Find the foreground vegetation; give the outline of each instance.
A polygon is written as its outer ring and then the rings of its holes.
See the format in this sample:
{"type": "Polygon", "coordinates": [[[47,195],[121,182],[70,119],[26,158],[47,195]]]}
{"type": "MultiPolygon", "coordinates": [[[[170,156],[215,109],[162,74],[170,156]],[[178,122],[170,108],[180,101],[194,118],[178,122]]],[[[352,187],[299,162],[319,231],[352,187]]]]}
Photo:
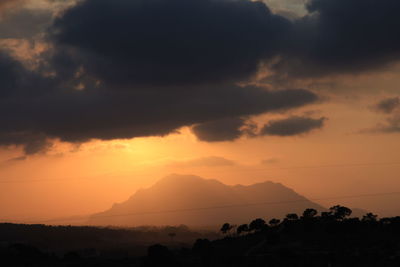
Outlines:
{"type": "MultiPolygon", "coordinates": [[[[0,225],[0,239],[3,243],[0,254],[0,259],[9,266],[198,266],[305,266],[309,267],[316,266],[400,266],[400,217],[378,219],[375,215],[370,213],[361,218],[350,218],[351,210],[345,207],[336,206],[320,214],[316,210],[308,209],[301,215],[289,214],[283,220],[273,219],[267,222],[259,217],[248,224],[233,226],[228,223],[222,225],[221,232],[224,236],[211,241],[212,235],[207,238],[198,232],[199,239],[189,246],[174,239],[185,232],[172,231],[171,227],[161,233],[170,239],[147,247],[146,256],[134,255],[132,243],[126,242],[130,230],[123,230],[92,228],[79,228],[80,233],[70,234],[79,229],[63,227],[57,230],[65,231],[64,237],[57,237],[59,244],[54,247],[63,247],[64,252],[56,251],[50,247],[43,249],[43,245],[55,236],[51,234],[43,236],[42,248],[40,244],[18,243],[4,243],[4,233],[10,237],[15,229],[26,227],[34,227],[23,234],[28,236],[37,235],[38,229],[33,226],[0,225]],[[85,244],[86,249],[70,247],[67,253],[66,248],[71,245],[61,245],[76,239],[76,243],[85,244]],[[98,234],[89,234],[92,230],[98,234]]],[[[48,230],[49,226],[40,226],[48,230]]]]}

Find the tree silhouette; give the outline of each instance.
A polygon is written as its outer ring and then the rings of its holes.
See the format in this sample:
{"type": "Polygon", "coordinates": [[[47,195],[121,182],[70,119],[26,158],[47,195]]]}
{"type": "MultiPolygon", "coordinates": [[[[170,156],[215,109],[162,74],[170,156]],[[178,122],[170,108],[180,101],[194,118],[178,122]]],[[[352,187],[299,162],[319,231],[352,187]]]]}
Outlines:
{"type": "Polygon", "coordinates": [[[243,225],[238,226],[236,230],[237,230],[237,234],[239,235],[245,232],[246,232],[250,231],[249,226],[246,224],[241,224],[243,225]]]}
{"type": "Polygon", "coordinates": [[[291,221],[297,220],[299,219],[298,215],[294,213],[289,213],[291,214],[287,214],[285,219],[291,221]]]}
{"type": "Polygon", "coordinates": [[[322,212],[321,214],[321,218],[326,219],[328,219],[332,217],[332,212],[322,212]]]}
{"type": "Polygon", "coordinates": [[[378,216],[372,213],[367,213],[367,214],[363,216],[362,221],[365,222],[376,222],[377,220],[377,218],[378,216]]]}
{"type": "Polygon", "coordinates": [[[306,209],[303,213],[302,217],[305,219],[311,219],[315,217],[318,213],[318,211],[314,209],[310,208],[308,209],[306,209]]]}
{"type": "Polygon", "coordinates": [[[280,222],[280,221],[281,220],[277,219],[274,218],[270,220],[269,223],[272,227],[278,226],[280,222]]]}
{"type": "Polygon", "coordinates": [[[335,219],[340,220],[342,220],[347,217],[351,215],[352,214],[352,210],[346,207],[338,205],[331,207],[330,210],[332,213],[335,219]]]}
{"type": "Polygon", "coordinates": [[[265,226],[266,224],[265,220],[261,219],[262,218],[258,218],[254,220],[249,224],[249,230],[252,231],[258,231],[262,230],[265,226]]]}
{"type": "Polygon", "coordinates": [[[233,225],[231,225],[228,223],[224,223],[221,228],[220,230],[223,234],[227,234],[233,227],[233,225]]]}

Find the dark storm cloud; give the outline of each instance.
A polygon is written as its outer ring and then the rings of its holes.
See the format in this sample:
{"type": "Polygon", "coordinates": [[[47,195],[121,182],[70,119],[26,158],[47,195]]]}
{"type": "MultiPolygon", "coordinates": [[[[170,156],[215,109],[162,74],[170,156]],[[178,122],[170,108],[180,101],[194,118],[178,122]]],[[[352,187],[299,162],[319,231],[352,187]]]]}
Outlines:
{"type": "Polygon", "coordinates": [[[229,118],[225,119],[212,121],[196,125],[192,129],[193,133],[196,135],[199,140],[203,141],[212,142],[231,141],[235,140],[239,138],[243,135],[242,127],[246,126],[245,125],[245,119],[239,118],[229,118]]]}
{"type": "MultiPolygon", "coordinates": [[[[7,51],[2,51],[0,48],[0,101],[6,100],[16,102],[13,104],[17,105],[34,97],[40,96],[51,91],[54,86],[54,79],[43,77],[36,72],[28,69],[20,62],[9,55],[7,51]]],[[[4,116],[11,120],[14,119],[8,114],[0,114],[0,117],[4,116]]],[[[0,108],[6,108],[7,103],[1,103],[4,104],[0,108]]]]}
{"type": "Polygon", "coordinates": [[[394,111],[399,108],[400,108],[400,97],[390,97],[392,98],[387,98],[382,100],[375,105],[374,107],[376,111],[381,112],[388,114],[392,113],[394,111]]]}
{"type": "Polygon", "coordinates": [[[56,20],[46,36],[51,48],[43,56],[40,66],[34,71],[25,69],[22,64],[1,52],[0,58],[0,146],[21,145],[27,155],[47,150],[52,139],[78,143],[94,139],[106,140],[150,136],[164,136],[184,126],[196,125],[193,131],[204,140],[213,141],[217,139],[232,140],[246,133],[246,127],[251,127],[242,118],[271,111],[291,109],[313,103],[318,100],[317,95],[307,90],[299,89],[271,91],[255,86],[238,86],[236,81],[245,81],[256,72],[260,62],[276,55],[291,26],[290,22],[282,17],[273,15],[264,4],[247,1],[209,0],[145,0],[126,1],[122,0],[86,0],[64,12],[56,20]]]}
{"type": "Polygon", "coordinates": [[[400,0],[310,0],[306,6],[310,14],[295,22],[291,45],[287,46],[287,50],[282,61],[275,66],[277,70],[288,73],[290,77],[317,76],[345,73],[359,73],[363,71],[374,71],[378,68],[396,62],[400,59],[400,0]]]}
{"type": "Polygon", "coordinates": [[[292,24],[285,18],[272,14],[266,5],[260,2],[219,0],[136,0],[132,1],[118,0],[87,0],[66,11],[64,15],[55,21],[49,37],[56,45],[57,53],[67,54],[76,66],[82,66],[88,74],[102,80],[108,84],[131,88],[134,83],[145,86],[170,85],[217,82],[242,81],[255,74],[261,61],[276,56],[292,24]]]}
{"type": "Polygon", "coordinates": [[[304,134],[309,132],[313,130],[323,128],[326,118],[322,118],[316,119],[305,117],[293,116],[288,118],[279,120],[272,120],[261,129],[260,135],[286,136],[292,136],[304,134]]]}
{"type": "Polygon", "coordinates": [[[25,70],[21,64],[17,62],[4,52],[0,52],[0,85],[1,83],[0,90],[0,99],[12,93],[19,87],[18,84],[19,77],[25,76],[25,70]]]}
{"type": "Polygon", "coordinates": [[[306,90],[289,90],[277,92],[269,92],[257,87],[217,86],[219,87],[195,88],[187,88],[188,92],[183,92],[179,90],[171,90],[147,92],[125,91],[78,91],[70,93],[59,93],[44,97],[33,103],[27,103],[26,109],[31,113],[23,115],[23,118],[35,122],[34,128],[51,136],[58,137],[65,141],[76,142],[82,142],[94,138],[105,140],[109,140],[117,138],[129,138],[141,136],[166,135],[183,126],[233,116],[252,115],[274,110],[297,107],[317,101],[316,95],[306,90]]]}
{"type": "MultiPolygon", "coordinates": [[[[59,139],[70,142],[84,142],[94,138],[104,140],[145,136],[162,136],[175,131],[180,127],[194,125],[193,132],[203,141],[218,141],[233,140],[255,132],[254,125],[249,124],[246,119],[253,115],[299,107],[316,102],[318,98],[315,93],[301,89],[270,91],[258,86],[238,86],[249,81],[263,63],[281,58],[273,67],[278,75],[286,75],[289,80],[295,77],[318,76],[374,70],[400,59],[400,0],[311,0],[307,6],[310,14],[292,21],[272,13],[264,3],[240,0],[84,0],[60,14],[46,33],[46,40],[51,48],[42,55],[40,66],[34,71],[25,69],[23,65],[0,51],[0,145],[22,145],[27,154],[37,153],[49,147],[49,139],[59,139]]],[[[264,127],[262,134],[286,136],[304,133],[323,126],[325,120],[302,117],[292,117],[285,120],[271,122],[264,127]]],[[[397,123],[389,120],[387,130],[395,131],[397,123]]],[[[32,29],[19,33],[19,37],[37,32],[32,25],[32,29]]],[[[16,17],[10,25],[25,24],[16,17]]],[[[9,28],[3,23],[3,33],[9,28]]]]}
{"type": "Polygon", "coordinates": [[[2,89],[0,101],[0,145],[24,145],[26,154],[31,154],[48,148],[47,138],[58,138],[64,141],[73,142],[84,142],[94,138],[105,140],[120,138],[130,138],[142,136],[160,136],[168,134],[183,126],[231,117],[246,116],[277,110],[293,108],[315,102],[318,98],[315,94],[309,91],[300,89],[294,90],[268,91],[263,88],[251,86],[243,87],[229,84],[225,85],[201,86],[194,85],[183,88],[171,88],[164,90],[160,88],[153,88],[149,90],[112,90],[102,87],[91,87],[84,90],[76,90],[66,89],[54,82],[59,82],[56,78],[43,80],[37,77],[32,73],[23,70],[21,66],[10,59],[6,58],[9,62],[0,60],[0,69],[4,68],[8,73],[2,72],[1,83],[9,86],[1,88],[14,88],[14,90],[2,89]],[[19,81],[16,77],[26,77],[19,81]]]}
{"type": "Polygon", "coordinates": [[[48,141],[46,135],[33,132],[28,132],[24,131],[20,132],[16,132],[0,131],[0,145],[7,146],[15,145],[19,145],[23,146],[23,150],[26,155],[32,155],[40,152],[44,152],[52,146],[51,142],[48,141]]]}

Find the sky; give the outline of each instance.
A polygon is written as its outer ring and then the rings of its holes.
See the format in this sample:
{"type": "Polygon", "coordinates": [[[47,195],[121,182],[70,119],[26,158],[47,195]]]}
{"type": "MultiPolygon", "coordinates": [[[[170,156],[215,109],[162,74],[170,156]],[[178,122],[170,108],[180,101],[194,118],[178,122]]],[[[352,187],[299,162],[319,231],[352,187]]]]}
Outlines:
{"type": "Polygon", "coordinates": [[[149,187],[161,178],[172,173],[193,174],[231,184],[251,184],[268,180],[281,183],[327,207],[338,203],[371,211],[387,216],[400,215],[399,195],[355,197],[361,195],[400,192],[400,167],[400,16],[400,2],[396,0],[267,0],[263,2],[242,0],[0,0],[0,219],[25,221],[90,214],[107,209],[114,203],[126,200],[138,189],[149,187]]]}

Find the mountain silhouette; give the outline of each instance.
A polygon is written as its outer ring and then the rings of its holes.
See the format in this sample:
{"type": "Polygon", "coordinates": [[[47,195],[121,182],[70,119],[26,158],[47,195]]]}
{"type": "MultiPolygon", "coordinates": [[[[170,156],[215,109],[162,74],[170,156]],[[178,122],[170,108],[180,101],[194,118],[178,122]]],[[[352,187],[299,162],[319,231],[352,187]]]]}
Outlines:
{"type": "Polygon", "coordinates": [[[313,208],[317,210],[326,210],[321,206],[312,202],[288,188],[279,183],[267,182],[246,186],[242,185],[228,186],[216,180],[204,179],[200,177],[191,175],[170,175],[160,180],[148,189],[140,189],[126,201],[122,203],[115,204],[108,210],[91,216],[88,223],[94,225],[136,226],[141,225],[178,225],[183,224],[191,226],[210,226],[219,225],[227,221],[238,224],[247,222],[252,219],[260,217],[268,219],[284,217],[286,214],[296,212],[300,214],[307,208],[313,208]]]}

